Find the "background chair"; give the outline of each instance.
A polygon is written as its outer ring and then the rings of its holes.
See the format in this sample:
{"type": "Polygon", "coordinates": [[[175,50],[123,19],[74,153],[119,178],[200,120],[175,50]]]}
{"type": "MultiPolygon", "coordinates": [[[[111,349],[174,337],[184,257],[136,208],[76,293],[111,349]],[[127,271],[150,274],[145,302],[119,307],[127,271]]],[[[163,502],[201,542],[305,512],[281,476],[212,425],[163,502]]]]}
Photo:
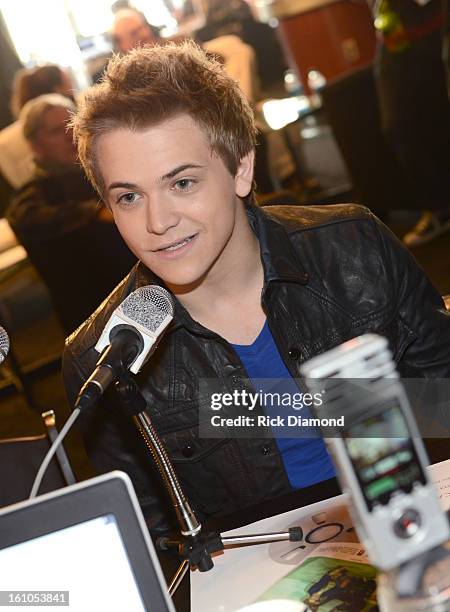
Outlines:
{"type": "MultiPolygon", "coordinates": [[[[44,432],[40,435],[16,438],[0,439],[0,507],[8,505],[27,499],[30,493],[34,479],[51,443],[56,436],[55,417],[53,411],[42,414],[44,426],[44,432]]],[[[44,493],[75,483],[75,478],[63,448],[61,446],[58,455],[54,456],[44,477],[39,493],[44,493]]]]}

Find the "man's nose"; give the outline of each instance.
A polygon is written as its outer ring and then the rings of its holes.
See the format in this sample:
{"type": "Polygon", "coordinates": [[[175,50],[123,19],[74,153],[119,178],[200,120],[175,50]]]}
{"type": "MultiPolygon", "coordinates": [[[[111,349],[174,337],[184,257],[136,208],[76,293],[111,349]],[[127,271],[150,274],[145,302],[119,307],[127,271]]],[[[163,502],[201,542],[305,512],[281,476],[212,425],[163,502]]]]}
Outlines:
{"type": "Polygon", "coordinates": [[[146,217],[147,231],[154,234],[161,235],[165,234],[170,228],[175,227],[179,221],[179,215],[172,205],[163,199],[154,197],[149,202],[147,206],[146,217]]]}

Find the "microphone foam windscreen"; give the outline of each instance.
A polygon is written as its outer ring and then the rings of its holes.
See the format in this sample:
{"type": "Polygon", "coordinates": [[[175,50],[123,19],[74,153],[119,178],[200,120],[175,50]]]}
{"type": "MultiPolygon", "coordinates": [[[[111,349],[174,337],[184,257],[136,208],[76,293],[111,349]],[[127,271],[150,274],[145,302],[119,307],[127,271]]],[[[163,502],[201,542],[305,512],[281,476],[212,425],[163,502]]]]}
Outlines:
{"type": "Polygon", "coordinates": [[[156,332],[162,323],[169,317],[173,317],[173,301],[171,295],[163,288],[155,285],[151,285],[138,288],[127,297],[123,302],[120,307],[124,315],[133,321],[152,332],[156,332]]]}
{"type": "Polygon", "coordinates": [[[0,326],[0,363],[2,363],[5,359],[9,351],[10,345],[9,337],[6,331],[3,327],[0,326]]]}

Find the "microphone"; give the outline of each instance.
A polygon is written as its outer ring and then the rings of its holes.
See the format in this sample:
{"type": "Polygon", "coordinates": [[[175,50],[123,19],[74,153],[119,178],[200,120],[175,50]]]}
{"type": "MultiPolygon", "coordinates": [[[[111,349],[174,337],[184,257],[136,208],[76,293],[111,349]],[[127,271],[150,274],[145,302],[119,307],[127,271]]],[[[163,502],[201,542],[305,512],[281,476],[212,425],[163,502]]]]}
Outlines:
{"type": "Polygon", "coordinates": [[[10,342],[9,337],[6,331],[3,327],[0,326],[0,365],[5,360],[8,354],[10,347],[10,342]]]}
{"type": "Polygon", "coordinates": [[[173,318],[173,301],[171,296],[164,288],[154,285],[150,285],[139,288],[133,292],[114,310],[97,343],[95,348],[101,355],[92,374],[84,384],[79,393],[74,407],[84,410],[95,404],[105,391],[109,384],[118,378],[124,372],[128,370],[136,374],[155,349],[158,341],[164,331],[173,318]]]}

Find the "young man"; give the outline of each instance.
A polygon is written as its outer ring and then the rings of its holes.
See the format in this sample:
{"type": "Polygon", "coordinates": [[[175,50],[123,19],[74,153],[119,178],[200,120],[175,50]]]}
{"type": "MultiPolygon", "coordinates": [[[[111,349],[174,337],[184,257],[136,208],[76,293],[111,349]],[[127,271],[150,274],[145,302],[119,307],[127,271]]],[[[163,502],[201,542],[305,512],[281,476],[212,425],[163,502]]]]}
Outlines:
{"type": "MultiPolygon", "coordinates": [[[[200,516],[223,515],[332,477],[334,470],[321,438],[299,440],[240,438],[206,439],[198,435],[200,379],[217,379],[223,392],[253,388],[250,380],[279,378],[298,390],[293,380],[301,363],[346,340],[369,331],[387,336],[401,373],[406,376],[449,376],[450,319],[440,298],[406,250],[365,208],[345,205],[307,208],[276,206],[262,210],[254,206],[252,197],[255,130],[251,108],[234,81],[192,43],[180,47],[140,48],[110,62],[104,82],[86,92],[73,123],[83,167],[113,215],[120,232],[140,262],[106,302],[68,341],[64,362],[64,379],[71,404],[99,356],[93,348],[112,312],[130,292],[143,285],[163,284],[175,297],[175,317],[155,353],[137,377],[153,421],[168,450],[187,495],[200,516]]],[[[166,499],[156,491],[155,477],[142,441],[111,390],[101,406],[84,415],[81,425],[88,452],[98,470],[125,469],[132,478],[150,527],[157,528],[168,515],[166,499]]],[[[240,406],[223,407],[221,415],[235,417],[243,413],[240,406]]],[[[256,405],[254,414],[263,414],[263,407],[256,405]]]]}

